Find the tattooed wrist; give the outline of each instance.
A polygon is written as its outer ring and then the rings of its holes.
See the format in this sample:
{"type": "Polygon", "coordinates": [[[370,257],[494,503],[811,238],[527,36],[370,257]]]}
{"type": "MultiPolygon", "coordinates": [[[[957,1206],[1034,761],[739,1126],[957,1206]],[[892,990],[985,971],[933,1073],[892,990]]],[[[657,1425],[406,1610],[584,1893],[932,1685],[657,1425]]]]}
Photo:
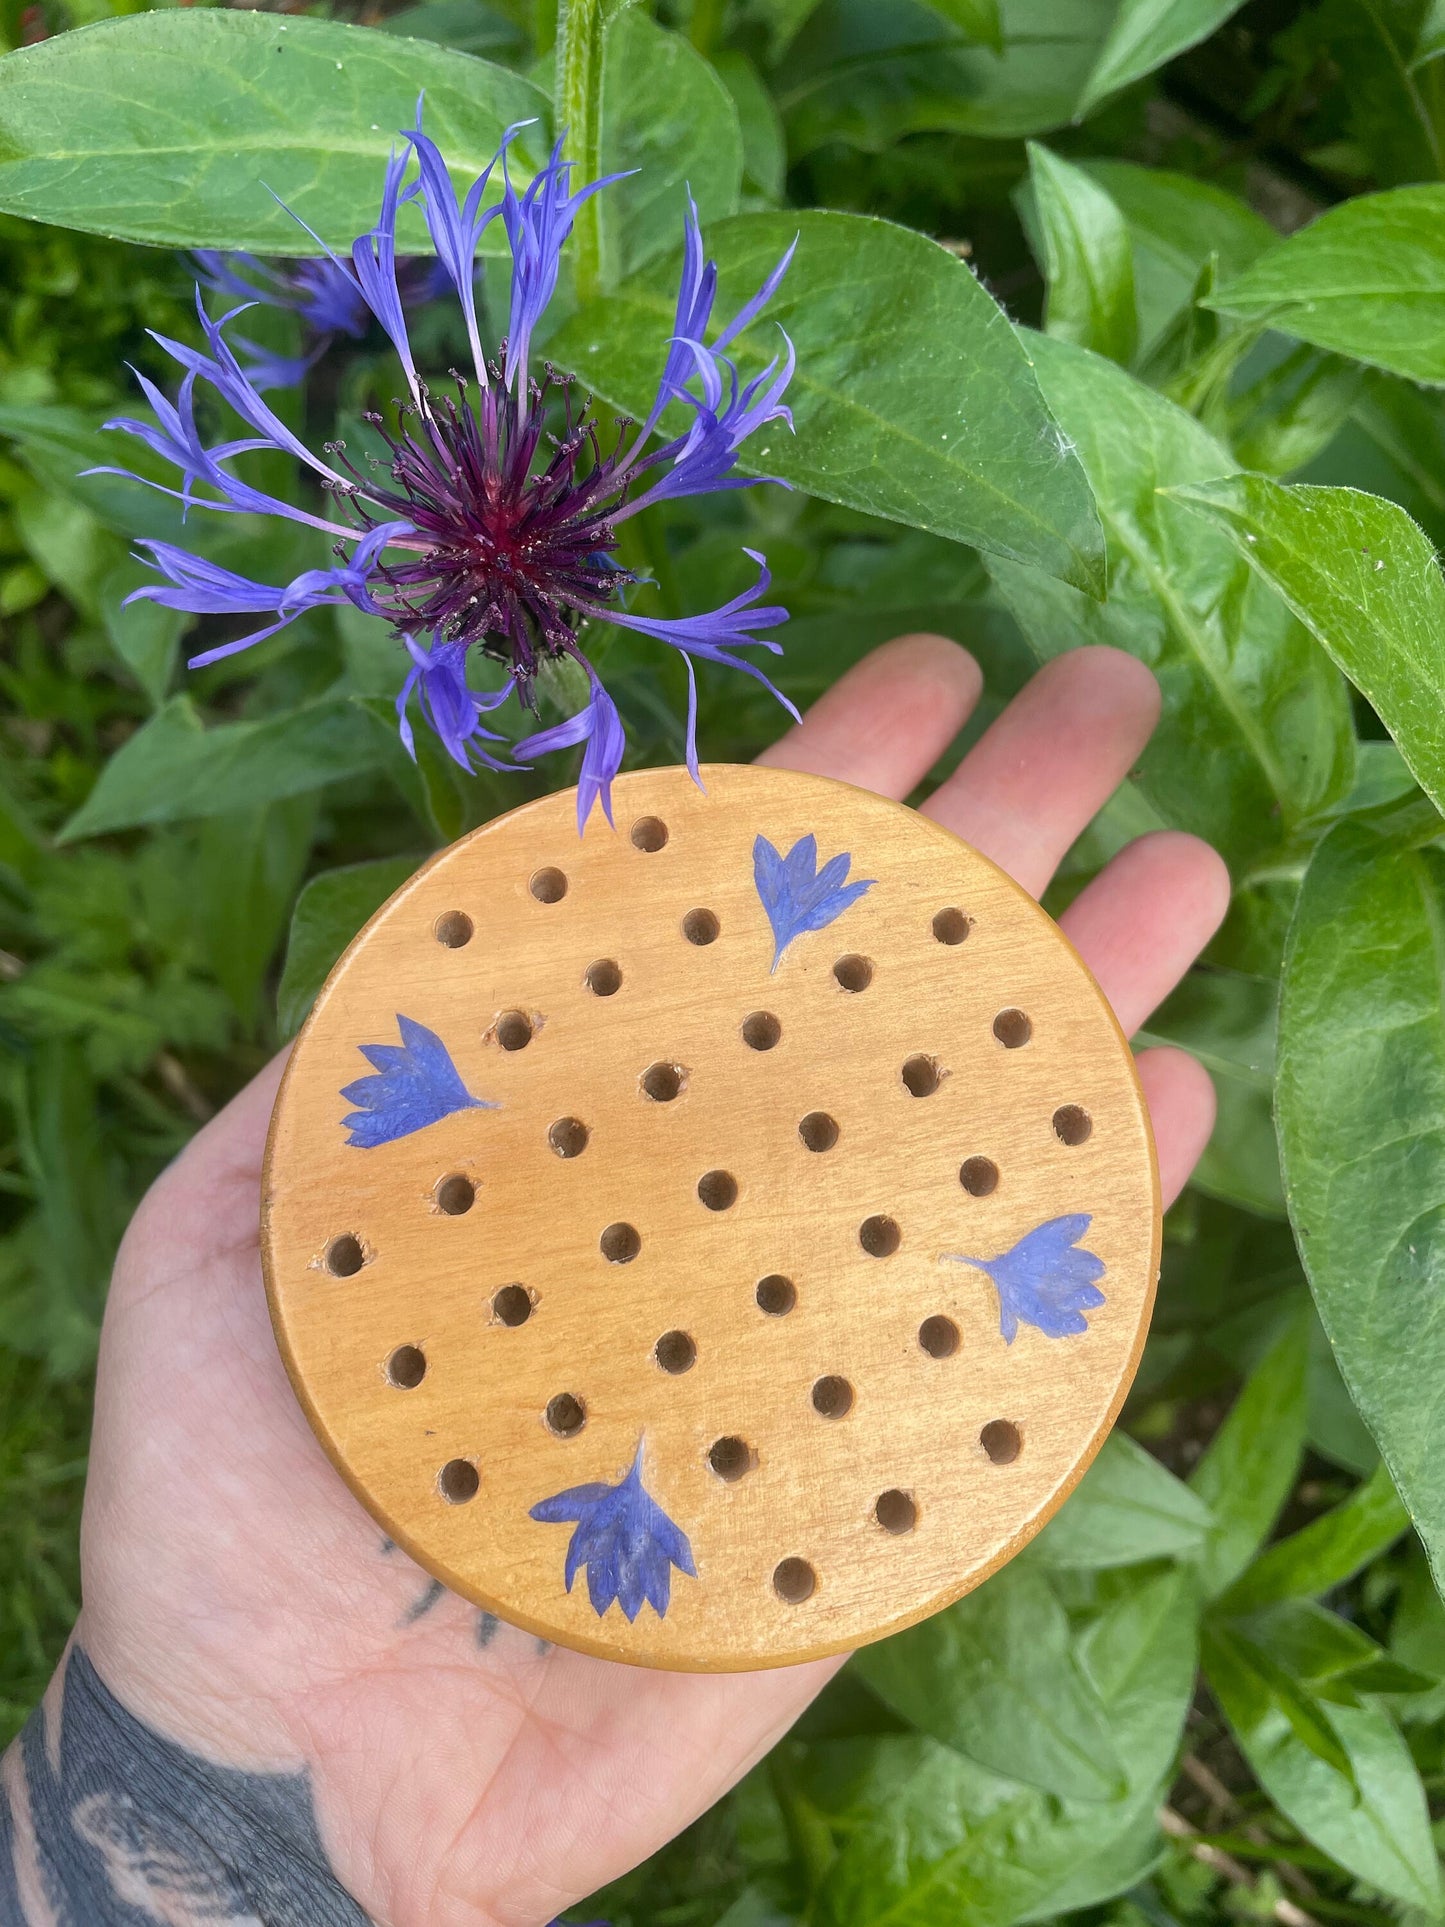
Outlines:
{"type": "Polygon", "coordinates": [[[319,1837],[307,1775],[241,1771],[215,1764],[162,1737],[121,1706],[78,1646],[72,1648],[59,1681],[0,1763],[0,1927],[369,1927],[369,1918],[337,1881],[319,1837]]]}

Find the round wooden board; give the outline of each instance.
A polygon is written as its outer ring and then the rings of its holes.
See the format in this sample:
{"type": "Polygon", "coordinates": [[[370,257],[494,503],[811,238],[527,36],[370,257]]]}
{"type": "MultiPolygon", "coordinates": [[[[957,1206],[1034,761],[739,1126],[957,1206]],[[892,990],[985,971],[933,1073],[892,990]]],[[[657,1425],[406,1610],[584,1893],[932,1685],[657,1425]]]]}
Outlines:
{"type": "Polygon", "coordinates": [[[866,791],[785,771],[723,766],[633,773],[615,783],[616,832],[596,813],[579,841],[572,791],[517,809],[441,853],[384,906],[338,963],[299,1039],[275,1108],[264,1180],[263,1247],[274,1328],[299,1397],[332,1460],[384,1529],[435,1577],[497,1615],[563,1644],[615,1659],[679,1669],[746,1669],[801,1660],[874,1640],[946,1605],[996,1569],[1048,1520],[1098,1449],[1133,1377],[1156,1285],[1161,1219],[1152,1139],[1130,1052],[1097,986],[1051,919],[997,868],[936,824],[866,791]]]}

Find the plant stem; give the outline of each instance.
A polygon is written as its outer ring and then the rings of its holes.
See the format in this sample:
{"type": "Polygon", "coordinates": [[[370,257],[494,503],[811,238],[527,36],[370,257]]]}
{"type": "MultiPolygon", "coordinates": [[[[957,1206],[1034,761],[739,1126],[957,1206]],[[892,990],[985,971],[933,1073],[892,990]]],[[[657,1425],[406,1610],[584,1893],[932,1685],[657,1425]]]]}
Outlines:
{"type": "MultiPolygon", "coordinates": [[[[608,7],[605,0],[561,0],[558,12],[556,47],[555,115],[558,131],[564,136],[566,157],[574,163],[581,183],[597,179],[602,172],[600,151],[603,44],[608,7]]],[[[584,304],[600,291],[602,258],[599,197],[593,196],[577,211],[572,243],[576,291],[584,304]]]]}

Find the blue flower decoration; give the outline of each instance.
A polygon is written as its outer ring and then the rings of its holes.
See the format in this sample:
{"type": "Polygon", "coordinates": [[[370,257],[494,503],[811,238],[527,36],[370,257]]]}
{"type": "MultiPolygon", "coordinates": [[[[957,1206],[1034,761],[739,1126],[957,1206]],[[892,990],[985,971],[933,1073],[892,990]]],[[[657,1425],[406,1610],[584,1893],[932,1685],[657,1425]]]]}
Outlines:
{"type": "Polygon", "coordinates": [[[873,886],[873,880],[846,881],[851,864],[851,854],[841,852],[818,869],[816,836],[809,834],[798,840],[784,858],[765,836],[759,835],[754,843],[754,873],[758,894],[773,931],[776,946],[772,966],[775,973],[787,947],[800,935],[825,928],[873,886]]]}
{"type": "Polygon", "coordinates": [[[1079,1213],[1051,1219],[1024,1236],[1008,1252],[988,1260],[947,1252],[943,1257],[988,1273],[998,1292],[1000,1304],[1000,1330],[1006,1342],[1011,1344],[1022,1321],[1055,1338],[1084,1333],[1088,1328],[1083,1313],[1106,1302],[1097,1282],[1107,1270],[1102,1259],[1077,1245],[1091,1224],[1091,1215],[1079,1213]]]}
{"type": "Polygon", "coordinates": [[[456,1110],[498,1107],[468,1093],[443,1042],[434,1031],[399,1013],[397,1019],[401,1044],[360,1045],[361,1052],[377,1073],[358,1079],[342,1089],[341,1097],[358,1108],[343,1120],[351,1145],[373,1148],[419,1131],[456,1110]]]}
{"type": "Polygon", "coordinates": [[[670,1599],[670,1569],[674,1566],[689,1576],[697,1577],[689,1540],[644,1489],[641,1479],[643,1447],[640,1441],[636,1457],[626,1477],[619,1484],[589,1483],[570,1488],[531,1507],[530,1517],[542,1523],[576,1523],[565,1560],[565,1586],[570,1593],[577,1570],[586,1565],[590,1603],[601,1617],[616,1599],[630,1623],[646,1601],[663,1617],[670,1599]]]}

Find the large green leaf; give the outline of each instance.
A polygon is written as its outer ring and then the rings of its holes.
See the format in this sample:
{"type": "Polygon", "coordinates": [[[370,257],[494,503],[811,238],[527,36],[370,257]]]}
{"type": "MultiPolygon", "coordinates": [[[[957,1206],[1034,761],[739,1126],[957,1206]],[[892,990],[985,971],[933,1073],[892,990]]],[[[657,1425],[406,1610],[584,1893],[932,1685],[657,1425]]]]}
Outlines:
{"type": "MultiPolygon", "coordinates": [[[[1194,1684],[1197,1605],[1188,1571],[1176,1569],[1150,1575],[1118,1574],[1083,1620],[1074,1650],[1104,1709],[1114,1751],[1125,1766],[1128,1784],[1113,1801],[1060,1799],[979,1766],[951,1748],[910,1737],[874,1742],[860,1754],[864,1773],[843,1788],[847,1809],[839,1815],[842,1847],[829,1867],[812,1917],[825,1927],[937,1927],[942,1920],[970,1927],[1004,1927],[1115,1893],[1138,1877],[1137,1842],[1161,1800],[1194,1684]]],[[[815,1748],[816,1771],[836,1774],[838,1765],[825,1748],[815,1748]]]]}
{"type": "Polygon", "coordinates": [[[1230,1613],[1247,1612],[1275,1601],[1320,1595],[1342,1584],[1396,1541],[1409,1526],[1409,1516],[1383,1463],[1346,1500],[1260,1554],[1227,1592],[1221,1604],[1230,1613]]]}
{"type": "Polygon", "coordinates": [[[1072,1651],[1067,1618],[1045,1578],[1032,1564],[1015,1562],[957,1604],[895,1637],[867,1649],[854,1661],[862,1676],[887,1704],[918,1727],[984,1766],[1059,1795],[1087,1801],[1110,1801],[1125,1788],[1124,1768],[1110,1738],[1105,1708],[1072,1651]]]}
{"type": "Polygon", "coordinates": [[[1192,1476],[1190,1486],[1212,1511],[1212,1523],[1202,1563],[1206,1590],[1214,1595],[1230,1585],[1257,1551],[1291,1491],[1304,1449],[1307,1411],[1308,1327],[1302,1318],[1292,1317],[1257,1365],[1192,1476]]]}
{"type": "Polygon", "coordinates": [[[324,872],[308,881],[296,902],[281,981],[277,993],[278,1025],[283,1035],[292,1035],[300,1026],[335,962],[374,912],[417,870],[419,858],[382,858],[324,872]]]}
{"type": "Polygon", "coordinates": [[[207,730],[189,697],[180,694],[164,706],[107,762],[87,800],[62,829],[63,841],[144,825],[230,814],[308,792],[376,767],[379,749],[367,717],[352,703],[321,700],[261,721],[228,723],[207,730]]]}
{"type": "Polygon", "coordinates": [[[1209,1683],[1248,1762],[1267,1795],[1309,1839],[1363,1881],[1408,1904],[1434,1914],[1441,1909],[1440,1877],[1424,1791],[1409,1750],[1388,1714],[1376,1704],[1313,1702],[1315,1717],[1326,1724],[1344,1767],[1326,1758],[1298,1732],[1280,1681],[1259,1665],[1257,1656],[1226,1627],[1215,1626],[1206,1631],[1204,1660],[1209,1683]]]}
{"type": "Polygon", "coordinates": [[[1122,0],[1105,42],[1083,88],[1078,105],[1079,115],[1084,115],[1110,95],[1161,66],[1208,36],[1242,6],[1244,0],[1122,0]]]}
{"type": "MultiPolygon", "coordinates": [[[[740,465],[751,472],[777,475],[816,495],[1024,561],[1095,591],[1101,582],[1101,534],[1083,471],[1048,414],[1026,355],[999,309],[966,266],[925,237],[882,221],[840,213],[807,211],[794,215],[752,214],[715,224],[706,237],[721,274],[720,315],[750,296],[796,235],[797,255],[765,318],[744,335],[738,359],[749,374],[779,351],[779,326],[795,341],[798,370],[789,392],[797,435],[778,425],[749,444],[740,465]]],[[[570,323],[547,344],[553,359],[576,370],[607,400],[640,417],[650,406],[675,318],[676,259],[647,271],[570,323]]]]}
{"type": "Polygon", "coordinates": [[[1445,810],[1445,585],[1432,544],[1402,508],[1378,497],[1350,489],[1282,485],[1259,476],[1241,476],[1180,493],[1231,532],[1242,556],[1277,590],[1383,719],[1412,773],[1440,809],[1445,810]]]}
{"type": "Polygon", "coordinates": [[[1445,1403],[1425,1390],[1445,1382],[1445,1129],[1445,856],[1401,846],[1361,823],[1344,823],[1324,839],[1307,871],[1291,933],[1283,982],[1276,1110],[1288,1203],[1302,1258],[1341,1371],[1430,1555],[1438,1583],[1445,1589],[1445,1403]]]}
{"type": "Polygon", "coordinates": [[[1445,383],[1445,185],[1404,187],[1343,202],[1274,248],[1216,291],[1207,304],[1221,313],[1267,325],[1297,338],[1424,383],[1445,383]]]}
{"type": "Polygon", "coordinates": [[[1212,1518],[1203,1500],[1127,1434],[1117,1430],[1110,1436],[1078,1486],[1030,1548],[1029,1560],[1052,1569],[1099,1570],[1162,1558],[1195,1555],[1201,1550],[1212,1518]]]}
{"type": "Polygon", "coordinates": [[[1132,249],[1124,217],[1105,189],[1082,170],[1032,142],[1028,147],[1033,198],[1041,239],[1047,288],[1045,331],[1126,364],[1135,352],[1137,325],[1132,249]]]}
{"type": "Polygon", "coordinates": [[[1355,742],[1346,686],[1304,628],[1253,574],[1224,532],[1207,531],[1196,514],[1161,491],[1230,474],[1232,459],[1194,419],[1108,362],[1062,341],[1028,337],[1045,400],[1085,466],[1105,523],[1110,559],[1110,600],[1101,607],[1034,572],[1002,565],[993,571],[1006,600],[1037,652],[1048,657],[1088,642],[1110,643],[1136,654],[1156,672],[1164,694],[1164,719],[1138,766],[1137,780],[1164,819],[1205,836],[1235,865],[1245,866],[1282,844],[1350,789],[1355,742]]]}
{"type": "MultiPolygon", "coordinates": [[[[345,247],[376,218],[384,164],[400,130],[414,123],[418,94],[425,92],[426,124],[464,187],[487,165],[508,124],[549,117],[548,98],[520,75],[443,46],[318,19],[219,9],[145,12],[59,35],[0,59],[0,209],[42,221],[163,245],[254,249],[275,254],[314,254],[316,245],[272,196],[278,197],[333,247],[345,247]]],[[[420,216],[409,209],[399,230],[405,247],[425,246],[420,216]]],[[[485,244],[501,248],[500,223],[492,224],[485,244]]],[[[523,149],[537,152],[539,130],[528,130],[523,149]]]]}

